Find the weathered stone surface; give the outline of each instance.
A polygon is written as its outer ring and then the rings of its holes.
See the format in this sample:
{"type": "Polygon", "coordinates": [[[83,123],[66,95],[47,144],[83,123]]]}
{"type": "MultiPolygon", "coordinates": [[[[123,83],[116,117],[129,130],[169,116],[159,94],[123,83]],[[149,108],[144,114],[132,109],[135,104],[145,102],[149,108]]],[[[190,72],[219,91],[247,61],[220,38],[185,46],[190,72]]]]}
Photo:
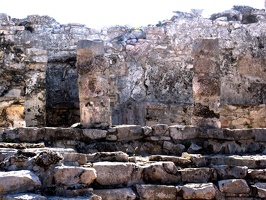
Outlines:
{"type": "Polygon", "coordinates": [[[190,159],[185,158],[181,157],[172,156],[158,155],[151,155],[153,156],[149,156],[149,161],[169,161],[173,162],[176,166],[187,166],[192,163],[191,162],[190,159]]]}
{"type": "Polygon", "coordinates": [[[143,136],[143,132],[141,126],[135,125],[119,125],[121,126],[116,126],[117,131],[117,135],[118,141],[131,140],[141,139],[143,136]]]}
{"type": "Polygon", "coordinates": [[[62,159],[63,159],[61,155],[60,155],[56,152],[51,151],[47,150],[45,151],[41,151],[34,159],[34,163],[39,166],[45,169],[47,169],[52,165],[58,164],[62,159]]]}
{"type": "Polygon", "coordinates": [[[82,131],[83,135],[81,136],[85,141],[88,140],[93,140],[97,139],[106,138],[107,132],[106,130],[92,129],[82,129],[82,131]]]}
{"type": "Polygon", "coordinates": [[[84,198],[84,196],[80,196],[72,197],[73,198],[69,197],[56,196],[54,197],[48,197],[48,200],[77,200],[75,199],[84,200],[101,200],[103,199],[99,196],[95,195],[89,195],[91,196],[86,195],[84,198]]]}
{"type": "Polygon", "coordinates": [[[80,183],[81,184],[85,184],[90,185],[96,178],[96,173],[95,169],[91,168],[80,167],[62,166],[60,166],[55,168],[55,172],[54,177],[55,183],[59,185],[72,185],[80,183]]]}
{"type": "Polygon", "coordinates": [[[72,165],[82,165],[86,164],[88,159],[87,160],[87,156],[86,154],[76,153],[62,153],[63,159],[64,157],[63,161],[65,164],[72,165]]]}
{"type": "Polygon", "coordinates": [[[224,180],[218,181],[219,190],[224,193],[241,194],[249,193],[250,191],[250,189],[247,183],[244,179],[226,179],[228,180],[224,180]]]}
{"type": "Polygon", "coordinates": [[[144,167],[143,176],[144,181],[147,183],[151,183],[156,184],[156,183],[165,184],[177,184],[181,179],[181,177],[176,167],[173,162],[168,162],[164,161],[166,162],[160,162],[152,163],[144,167]]]}
{"type": "Polygon", "coordinates": [[[18,128],[18,137],[21,142],[38,142],[43,141],[45,133],[44,129],[40,128],[18,128]]]}
{"type": "Polygon", "coordinates": [[[157,185],[137,185],[136,188],[138,194],[141,200],[142,199],[146,199],[161,200],[161,199],[168,200],[173,200],[177,198],[177,189],[175,186],[157,185]]]}
{"type": "Polygon", "coordinates": [[[166,154],[181,155],[184,150],[185,150],[185,146],[181,144],[173,144],[172,142],[164,141],[163,144],[163,149],[166,154]]]}
{"type": "Polygon", "coordinates": [[[81,136],[81,131],[80,129],[70,128],[56,128],[46,127],[45,130],[45,135],[44,139],[47,141],[53,141],[66,139],[79,140],[81,136]]]}
{"type": "Polygon", "coordinates": [[[246,176],[248,171],[248,167],[244,166],[240,166],[224,165],[213,165],[215,166],[211,166],[216,170],[218,179],[244,179],[246,176]]]}
{"type": "Polygon", "coordinates": [[[3,198],[3,200],[46,200],[48,199],[44,196],[41,196],[41,195],[26,193],[28,194],[21,194],[5,195],[3,198]]]}
{"type": "Polygon", "coordinates": [[[168,135],[169,133],[169,126],[166,124],[158,124],[156,125],[155,125],[151,127],[153,131],[153,133],[152,131],[153,135],[168,135]]]}
{"type": "Polygon", "coordinates": [[[99,162],[93,164],[93,167],[96,171],[97,175],[96,182],[101,185],[105,186],[112,185],[127,185],[131,180],[132,174],[134,170],[135,166],[136,165],[132,163],[128,163],[108,162],[99,162]]]}
{"type": "Polygon", "coordinates": [[[194,182],[195,183],[205,183],[216,180],[217,178],[216,172],[214,169],[208,168],[188,168],[179,170],[177,171],[181,172],[181,175],[182,181],[188,183],[194,182]]]}
{"type": "Polygon", "coordinates": [[[216,191],[214,185],[211,183],[205,183],[199,184],[189,183],[191,184],[187,184],[183,186],[182,185],[183,198],[186,199],[213,199],[215,196],[216,191]]]}
{"type": "Polygon", "coordinates": [[[118,162],[128,162],[129,158],[129,156],[125,153],[120,151],[118,152],[99,152],[88,156],[91,158],[89,160],[92,162],[109,161],[118,162]]]}
{"type": "Polygon", "coordinates": [[[176,140],[180,140],[193,139],[198,137],[198,131],[196,127],[190,126],[182,126],[176,125],[178,126],[171,126],[169,127],[170,135],[172,138],[176,140]]]}
{"type": "Polygon", "coordinates": [[[21,170],[21,171],[1,172],[0,173],[0,194],[7,194],[14,193],[25,192],[33,190],[38,188],[41,187],[41,183],[38,177],[33,173],[27,170],[21,170]]]}
{"type": "Polygon", "coordinates": [[[257,193],[260,198],[266,198],[266,184],[264,183],[255,183],[255,187],[257,188],[257,193]]]}
{"type": "Polygon", "coordinates": [[[266,170],[264,169],[248,169],[248,176],[253,179],[264,180],[266,180],[266,170]]]}
{"type": "Polygon", "coordinates": [[[98,190],[94,190],[93,193],[99,196],[104,200],[113,200],[122,199],[133,200],[137,199],[137,196],[134,191],[130,188],[124,188],[120,189],[110,189],[98,190]]]}

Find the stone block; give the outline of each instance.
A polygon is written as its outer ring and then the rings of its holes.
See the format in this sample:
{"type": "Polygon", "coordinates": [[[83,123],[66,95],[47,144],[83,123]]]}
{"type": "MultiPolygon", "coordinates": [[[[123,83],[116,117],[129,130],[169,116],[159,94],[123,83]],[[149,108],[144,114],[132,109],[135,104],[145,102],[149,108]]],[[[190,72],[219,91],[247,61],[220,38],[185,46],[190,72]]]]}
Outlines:
{"type": "Polygon", "coordinates": [[[199,39],[195,44],[193,48],[192,55],[193,53],[194,57],[200,56],[213,57],[217,57],[215,56],[219,55],[219,40],[217,39],[199,39]]]}
{"type": "Polygon", "coordinates": [[[1,200],[49,200],[44,196],[43,196],[36,194],[27,193],[24,193],[20,194],[11,194],[3,196],[3,199],[1,200]]]}
{"type": "Polygon", "coordinates": [[[67,152],[65,153],[61,153],[64,159],[63,160],[64,163],[68,165],[85,165],[87,162],[87,156],[86,154],[76,153],[71,153],[67,152]]]}
{"type": "Polygon", "coordinates": [[[97,176],[96,181],[99,185],[106,186],[123,185],[127,185],[130,183],[133,172],[135,167],[136,167],[135,164],[131,163],[127,163],[109,162],[98,162],[93,164],[93,168],[96,170],[97,176]]]}
{"type": "Polygon", "coordinates": [[[97,75],[90,75],[86,74],[86,75],[79,76],[78,80],[79,90],[79,97],[80,101],[81,101],[94,98],[94,97],[105,96],[108,92],[109,85],[108,83],[108,79],[105,77],[97,75]]]}
{"type": "Polygon", "coordinates": [[[171,142],[165,141],[163,143],[163,150],[166,154],[181,155],[184,150],[185,150],[185,146],[181,144],[175,144],[171,142]]]}
{"type": "Polygon", "coordinates": [[[18,128],[17,130],[18,134],[18,138],[20,142],[39,142],[44,140],[45,132],[46,131],[42,128],[24,127],[26,128],[18,128]]]}
{"type": "Polygon", "coordinates": [[[166,200],[172,200],[177,198],[177,189],[175,186],[159,185],[136,185],[136,189],[140,199],[148,199],[159,200],[163,199],[166,200]]]}
{"type": "Polygon", "coordinates": [[[179,174],[177,169],[174,163],[165,161],[166,162],[158,162],[149,164],[144,167],[143,176],[143,178],[146,183],[157,184],[176,184],[180,182],[181,178],[180,174],[179,174]]]}
{"type": "Polygon", "coordinates": [[[151,127],[153,131],[152,134],[155,135],[168,135],[169,133],[169,126],[166,124],[159,124],[155,125],[151,127]]]}
{"type": "Polygon", "coordinates": [[[224,180],[218,181],[219,190],[223,193],[241,194],[245,194],[250,192],[250,189],[247,183],[244,179],[226,179],[228,180],[224,180]]]}
{"type": "Polygon", "coordinates": [[[170,136],[175,140],[181,140],[194,139],[198,137],[199,136],[199,132],[197,127],[191,126],[185,126],[178,125],[174,126],[170,126],[169,128],[170,132],[170,136]]]}
{"type": "Polygon", "coordinates": [[[90,185],[96,178],[96,173],[95,169],[91,168],[80,167],[68,166],[60,166],[55,168],[54,179],[56,184],[59,185],[68,185],[83,184],[90,185]]]}
{"type": "Polygon", "coordinates": [[[119,152],[98,152],[91,155],[89,155],[91,163],[92,162],[99,162],[103,161],[118,162],[128,162],[129,160],[129,156],[125,153],[121,151],[117,151],[119,152]]]}
{"type": "Polygon", "coordinates": [[[262,183],[258,182],[259,183],[255,183],[255,188],[257,189],[257,193],[260,198],[266,198],[266,183],[262,183]]]}
{"type": "Polygon", "coordinates": [[[197,183],[206,183],[210,181],[213,181],[217,179],[216,171],[214,169],[210,168],[185,168],[187,169],[182,169],[178,171],[181,172],[181,177],[183,182],[190,183],[192,182],[197,183]]]}
{"type": "Polygon", "coordinates": [[[252,131],[255,136],[255,141],[258,142],[266,142],[266,128],[261,128],[263,129],[253,129],[252,131]]]}
{"type": "Polygon", "coordinates": [[[97,190],[93,190],[93,193],[99,196],[104,200],[116,200],[121,199],[133,200],[137,199],[137,195],[136,194],[131,188],[122,188],[118,189],[107,189],[97,190]]]}
{"type": "Polygon", "coordinates": [[[219,96],[220,94],[220,80],[219,78],[204,76],[200,76],[198,77],[194,77],[193,80],[193,88],[194,98],[206,97],[219,96]]]}
{"type": "Polygon", "coordinates": [[[187,166],[192,163],[191,162],[189,159],[175,156],[158,155],[157,155],[151,155],[153,156],[149,156],[149,161],[168,161],[172,162],[177,166],[187,167],[187,166]]]}
{"type": "Polygon", "coordinates": [[[101,139],[106,138],[107,132],[106,130],[96,129],[82,129],[82,134],[81,136],[82,140],[87,141],[101,139]]]}
{"type": "Polygon", "coordinates": [[[213,183],[188,183],[190,184],[186,184],[182,187],[183,197],[185,199],[213,199],[215,196],[216,192],[215,185],[214,187],[213,183]]]}
{"type": "Polygon", "coordinates": [[[144,134],[143,133],[142,127],[138,125],[118,125],[120,126],[116,126],[117,131],[117,135],[118,141],[133,140],[135,140],[143,138],[144,134]]]}
{"type": "Polygon", "coordinates": [[[194,68],[194,72],[198,74],[202,74],[206,75],[210,74],[217,75],[215,76],[219,75],[219,68],[218,63],[213,60],[212,60],[208,58],[198,58],[196,59],[195,59],[193,64],[194,68]]]}
{"type": "Polygon", "coordinates": [[[247,173],[248,171],[248,167],[244,166],[240,166],[224,165],[213,165],[215,166],[211,166],[216,170],[218,179],[242,179],[246,178],[247,173]]]}
{"type": "Polygon", "coordinates": [[[110,102],[110,101],[109,97],[101,97],[99,98],[94,98],[83,101],[80,102],[80,113],[81,123],[84,127],[89,128],[106,128],[110,126],[111,124],[110,102]]]}
{"type": "Polygon", "coordinates": [[[46,127],[45,130],[45,138],[44,136],[45,141],[49,141],[66,140],[76,140],[76,141],[80,140],[82,132],[82,130],[81,129],[71,128],[58,128],[46,127]]]}
{"type": "Polygon", "coordinates": [[[20,171],[0,172],[0,194],[8,194],[15,193],[26,192],[31,191],[37,189],[41,187],[41,183],[38,177],[33,173],[27,170],[20,170],[20,171]]]}
{"type": "Polygon", "coordinates": [[[266,180],[266,169],[248,169],[248,177],[252,179],[262,180],[266,180]]]}

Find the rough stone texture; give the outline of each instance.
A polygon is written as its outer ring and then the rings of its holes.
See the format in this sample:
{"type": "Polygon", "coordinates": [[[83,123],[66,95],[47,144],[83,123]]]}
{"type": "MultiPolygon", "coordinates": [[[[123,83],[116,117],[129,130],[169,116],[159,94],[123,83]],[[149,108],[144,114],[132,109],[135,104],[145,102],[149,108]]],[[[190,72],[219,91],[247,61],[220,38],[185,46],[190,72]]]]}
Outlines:
{"type": "Polygon", "coordinates": [[[217,177],[220,179],[242,179],[246,177],[248,171],[248,167],[244,166],[243,167],[241,166],[222,165],[221,165],[216,165],[218,166],[211,166],[216,170],[217,174],[217,177]]]}
{"type": "Polygon", "coordinates": [[[99,162],[93,164],[93,167],[96,171],[97,175],[96,182],[101,185],[126,185],[130,182],[134,168],[135,168],[135,164],[131,163],[125,163],[107,162],[99,162]]]}
{"type": "Polygon", "coordinates": [[[177,198],[177,189],[175,186],[157,185],[137,185],[136,188],[138,194],[141,200],[149,199],[158,200],[162,199],[167,200],[172,200],[177,198]]]}
{"type": "Polygon", "coordinates": [[[44,196],[39,195],[35,194],[31,194],[29,193],[27,194],[20,194],[6,195],[1,199],[6,200],[46,200],[48,199],[44,196]]]}
{"type": "Polygon", "coordinates": [[[261,198],[266,198],[266,184],[264,183],[255,183],[255,186],[257,189],[258,196],[261,198]]]}
{"type": "Polygon", "coordinates": [[[241,194],[249,193],[250,191],[250,189],[247,183],[244,179],[226,179],[228,180],[224,180],[218,181],[219,190],[224,193],[241,194]]]}
{"type": "Polygon", "coordinates": [[[14,193],[25,192],[33,190],[38,188],[41,187],[41,183],[39,179],[35,174],[30,171],[26,170],[22,170],[20,171],[4,172],[0,172],[0,194],[7,194],[14,193]]]}
{"type": "Polygon", "coordinates": [[[94,190],[93,193],[99,196],[104,200],[116,200],[120,199],[133,200],[137,199],[137,196],[134,191],[130,188],[124,188],[120,189],[114,189],[98,190],[94,190]]]}
{"type": "Polygon", "coordinates": [[[210,168],[185,168],[187,169],[182,169],[178,171],[181,172],[181,177],[183,182],[190,183],[188,182],[201,183],[205,183],[216,180],[217,178],[216,171],[210,168]]]}
{"type": "Polygon", "coordinates": [[[178,184],[181,179],[180,175],[178,172],[176,167],[173,162],[156,162],[144,167],[143,176],[144,181],[148,183],[152,183],[171,184],[178,184]]]}
{"type": "Polygon", "coordinates": [[[77,183],[89,185],[97,178],[95,169],[91,168],[79,167],[61,166],[55,168],[54,181],[55,179],[56,184],[61,185],[70,185],[79,184],[77,183]]]}
{"type": "Polygon", "coordinates": [[[211,183],[205,183],[199,184],[189,183],[191,184],[187,184],[183,186],[182,185],[183,198],[186,199],[213,199],[215,196],[216,191],[214,185],[211,183]]]}

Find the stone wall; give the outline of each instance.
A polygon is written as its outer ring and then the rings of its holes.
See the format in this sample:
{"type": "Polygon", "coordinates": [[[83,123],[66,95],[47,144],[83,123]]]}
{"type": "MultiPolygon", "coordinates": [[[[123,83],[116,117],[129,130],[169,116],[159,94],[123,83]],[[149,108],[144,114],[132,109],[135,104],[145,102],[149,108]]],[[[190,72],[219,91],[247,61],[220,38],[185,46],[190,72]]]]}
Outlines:
{"type": "MultiPolygon", "coordinates": [[[[61,25],[51,18],[46,16],[29,16],[25,19],[11,19],[5,15],[1,15],[1,37],[5,39],[1,46],[6,49],[10,48],[8,41],[15,47],[19,47],[21,52],[13,52],[8,56],[2,57],[1,65],[7,75],[1,81],[1,98],[2,126],[17,126],[11,121],[19,121],[23,124],[23,118],[31,120],[32,116],[26,112],[34,109],[27,108],[24,117],[23,113],[26,95],[27,80],[24,76],[26,70],[19,70],[35,63],[36,67],[30,71],[43,80],[45,71],[46,84],[38,84],[42,91],[42,97],[37,99],[45,99],[46,109],[41,110],[42,119],[49,126],[67,126],[80,121],[79,110],[78,72],[75,66],[77,54],[76,49],[79,40],[90,40],[99,39],[104,42],[105,58],[108,64],[104,73],[108,76],[109,88],[108,94],[110,101],[113,125],[128,124],[151,125],[162,123],[170,125],[175,124],[238,128],[247,127],[265,127],[266,78],[265,63],[265,27],[266,23],[264,10],[258,10],[247,7],[235,7],[234,10],[213,15],[209,20],[194,14],[176,12],[172,19],[161,22],[155,26],[132,28],[117,26],[96,31],[79,24],[71,24],[61,25]],[[13,92],[18,96],[8,103],[6,95],[13,92]],[[28,49],[36,49],[35,55],[27,54],[28,49]],[[16,66],[20,66],[13,70],[10,66],[13,66],[12,62],[17,62],[16,66]],[[12,111],[14,107],[17,112],[12,111]],[[32,55],[34,60],[30,60],[32,55]]],[[[42,125],[37,123],[28,125],[42,125]]]]}

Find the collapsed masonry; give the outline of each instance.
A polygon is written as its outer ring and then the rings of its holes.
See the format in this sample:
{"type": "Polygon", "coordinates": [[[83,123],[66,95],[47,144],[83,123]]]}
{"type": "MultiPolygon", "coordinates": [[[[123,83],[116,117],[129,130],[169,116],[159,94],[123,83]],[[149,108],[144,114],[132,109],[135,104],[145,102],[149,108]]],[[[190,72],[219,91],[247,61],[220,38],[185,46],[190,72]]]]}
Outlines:
{"type": "MultiPolygon", "coordinates": [[[[266,127],[265,117],[266,87],[265,56],[265,11],[246,7],[235,7],[235,10],[213,15],[211,20],[191,14],[177,12],[171,20],[162,22],[156,26],[151,26],[135,29],[124,27],[112,27],[97,31],[78,24],[61,25],[50,17],[30,16],[25,19],[11,19],[7,15],[1,14],[1,52],[0,103],[0,127],[43,126],[67,127],[82,120],[84,116],[79,116],[90,101],[84,100],[83,87],[82,78],[78,74],[92,76],[89,84],[93,87],[98,87],[93,95],[100,90],[101,102],[90,102],[102,110],[101,104],[108,107],[110,101],[111,120],[113,125],[125,124],[150,125],[161,123],[168,124],[197,125],[235,128],[266,127]],[[77,51],[78,41],[99,40],[102,45],[100,52],[92,52],[92,58],[87,58],[81,49],[77,51]],[[95,68],[83,73],[80,69],[78,59],[91,59],[95,68]]],[[[102,114],[105,125],[109,124],[109,111],[105,110],[102,114]]]]}
{"type": "Polygon", "coordinates": [[[12,19],[4,14],[0,15],[1,26],[0,45],[0,128],[0,190],[0,198],[4,200],[26,199],[45,200],[67,200],[75,199],[98,200],[150,199],[161,200],[201,199],[224,200],[257,200],[266,198],[266,156],[266,75],[265,44],[266,14],[264,10],[258,10],[247,7],[235,6],[234,10],[212,15],[211,20],[202,18],[195,13],[191,14],[177,12],[171,20],[162,22],[156,26],[150,26],[139,29],[132,29],[125,27],[113,27],[97,31],[78,24],[61,25],[50,17],[30,16],[25,19],[12,19]],[[77,122],[81,122],[81,126],[65,128],[77,122]]]}

